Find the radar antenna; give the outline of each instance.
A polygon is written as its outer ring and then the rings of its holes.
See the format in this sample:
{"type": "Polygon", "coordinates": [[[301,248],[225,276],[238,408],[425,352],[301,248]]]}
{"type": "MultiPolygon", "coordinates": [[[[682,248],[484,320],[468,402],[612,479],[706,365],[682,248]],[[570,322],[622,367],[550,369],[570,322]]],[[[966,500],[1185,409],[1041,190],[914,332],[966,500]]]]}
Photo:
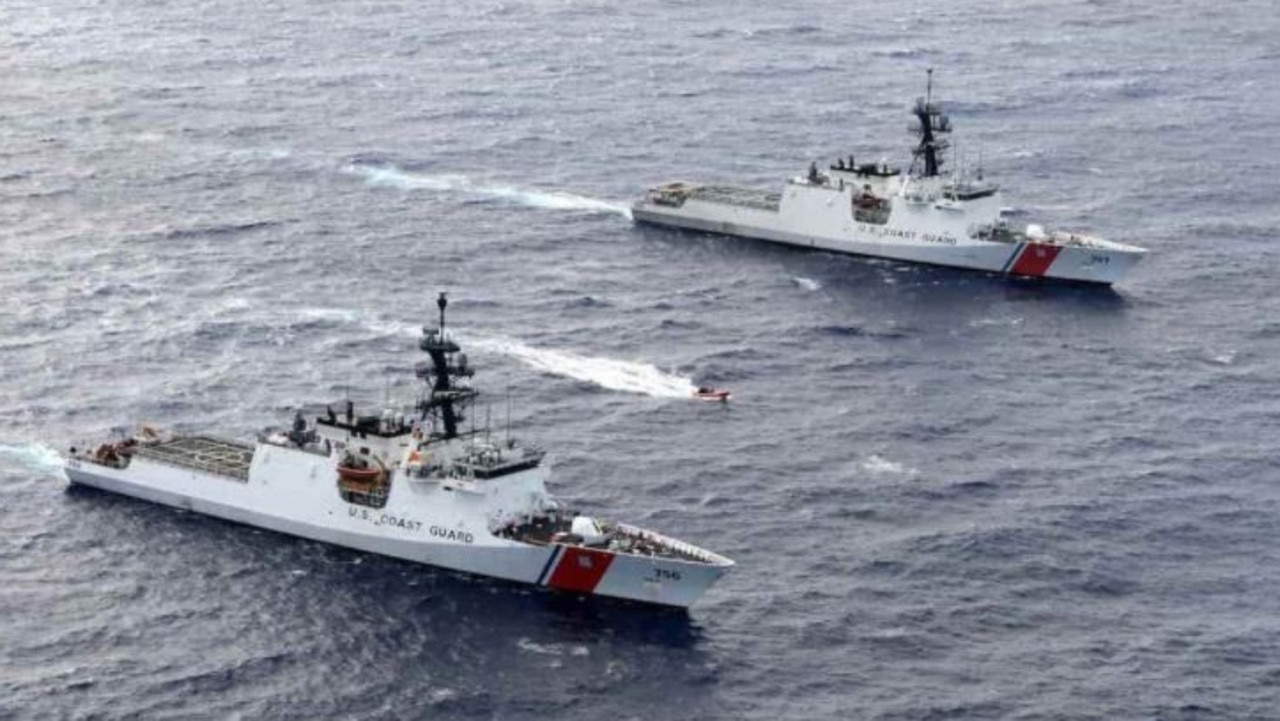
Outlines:
{"type": "Polygon", "coordinates": [[[913,152],[914,158],[911,171],[915,171],[915,160],[923,160],[924,167],[920,177],[934,177],[940,174],[943,161],[943,153],[950,145],[949,141],[937,136],[951,132],[950,118],[942,112],[941,104],[932,101],[932,82],[933,68],[927,70],[926,96],[917,100],[912,112],[919,124],[910,130],[920,136],[920,141],[913,152]]]}
{"type": "Polygon", "coordinates": [[[443,339],[445,335],[445,311],[448,305],[447,296],[447,292],[440,292],[436,303],[439,310],[440,317],[439,324],[439,333],[441,338],[443,339]]]}

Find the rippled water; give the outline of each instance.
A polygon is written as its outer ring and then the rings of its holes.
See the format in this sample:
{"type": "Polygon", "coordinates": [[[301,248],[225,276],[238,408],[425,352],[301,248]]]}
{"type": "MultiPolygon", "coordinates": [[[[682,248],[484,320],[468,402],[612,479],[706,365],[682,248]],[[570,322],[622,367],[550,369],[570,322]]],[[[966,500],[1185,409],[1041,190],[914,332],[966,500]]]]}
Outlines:
{"type": "Polygon", "coordinates": [[[793,8],[718,2],[341,3],[15,0],[2,10],[0,129],[0,714],[5,717],[710,718],[1268,718],[1280,704],[1280,574],[1275,551],[1280,303],[1276,297],[1280,21],[1271,2],[816,3],[793,8]],[[411,392],[412,342],[438,288],[453,292],[452,316],[493,399],[512,393],[515,430],[554,451],[557,491],[600,514],[650,525],[734,557],[740,565],[686,617],[554,596],[313,544],[64,485],[54,450],[138,420],[241,437],[288,418],[299,402],[411,392]],[[930,66],[951,109],[961,153],[981,159],[1021,216],[1151,247],[1152,255],[1115,291],[1055,286],[781,249],[732,239],[630,225],[626,204],[650,183],[684,177],[768,187],[837,152],[905,157],[908,107],[930,66]],[[736,401],[727,407],[684,400],[692,383],[730,386],[736,401]]]}

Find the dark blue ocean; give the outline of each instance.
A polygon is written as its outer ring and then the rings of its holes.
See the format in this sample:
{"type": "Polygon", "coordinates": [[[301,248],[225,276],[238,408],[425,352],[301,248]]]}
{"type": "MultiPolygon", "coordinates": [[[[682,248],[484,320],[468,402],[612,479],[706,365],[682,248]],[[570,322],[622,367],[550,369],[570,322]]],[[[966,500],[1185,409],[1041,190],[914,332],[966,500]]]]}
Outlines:
{"type": "Polygon", "coordinates": [[[1280,293],[1280,14],[1272,1],[1075,0],[781,3],[534,0],[530,2],[9,0],[0,13],[0,718],[707,719],[1280,719],[1280,293]],[[510,387],[513,431],[552,450],[555,492],[593,513],[652,527],[733,557],[740,565],[686,615],[552,595],[298,540],[87,490],[68,489],[55,451],[141,421],[247,439],[306,403],[412,395],[415,328],[433,319],[436,291],[451,292],[451,317],[499,417],[510,387]],[[797,251],[721,237],[631,225],[625,207],[650,184],[676,178],[770,187],[837,153],[909,160],[908,109],[932,66],[961,154],[981,160],[1018,217],[1149,247],[1152,254],[1115,290],[1055,285],[797,251]],[[729,386],[736,400],[726,407],[689,401],[689,382],[729,386]]]}

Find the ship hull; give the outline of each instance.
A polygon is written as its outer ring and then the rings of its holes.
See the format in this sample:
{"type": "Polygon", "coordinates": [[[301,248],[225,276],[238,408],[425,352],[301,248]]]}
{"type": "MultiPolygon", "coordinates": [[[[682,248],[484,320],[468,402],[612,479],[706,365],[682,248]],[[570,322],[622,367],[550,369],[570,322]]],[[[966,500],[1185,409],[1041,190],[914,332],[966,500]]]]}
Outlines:
{"type": "Polygon", "coordinates": [[[960,234],[873,227],[851,221],[824,224],[820,213],[808,213],[805,219],[788,222],[781,213],[748,208],[729,207],[691,201],[680,207],[671,207],[640,200],[632,207],[632,217],[637,222],[754,239],[814,250],[1018,276],[1103,285],[1117,283],[1145,254],[1139,249],[1077,247],[1031,242],[990,242],[964,237],[960,234]]]}
{"type": "Polygon", "coordinates": [[[596,595],[682,608],[692,605],[728,568],[724,566],[689,562],[677,559],[641,557],[561,544],[536,545],[498,538],[483,530],[430,524],[430,520],[391,505],[379,510],[352,506],[339,500],[317,505],[297,502],[302,497],[296,473],[242,483],[214,474],[136,460],[123,470],[73,458],[68,460],[65,473],[71,482],[221,519],[312,540],[460,572],[545,587],[571,593],[596,595]],[[289,515],[268,514],[256,508],[289,508],[289,515]],[[292,498],[296,502],[281,504],[279,497],[292,498]]]}

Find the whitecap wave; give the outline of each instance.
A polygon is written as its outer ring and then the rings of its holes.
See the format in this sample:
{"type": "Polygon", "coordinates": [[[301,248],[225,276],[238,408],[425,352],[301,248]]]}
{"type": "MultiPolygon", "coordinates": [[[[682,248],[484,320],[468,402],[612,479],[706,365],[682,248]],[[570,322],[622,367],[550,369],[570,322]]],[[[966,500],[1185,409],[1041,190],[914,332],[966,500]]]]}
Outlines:
{"type": "Polygon", "coordinates": [[[432,689],[427,695],[432,704],[440,704],[446,702],[451,701],[457,697],[458,693],[454,690],[450,688],[432,689]]]}
{"type": "Polygon", "coordinates": [[[690,398],[695,389],[691,379],[664,372],[651,364],[607,358],[584,356],[561,350],[534,348],[514,340],[498,338],[472,338],[471,343],[481,350],[497,353],[516,359],[540,371],[590,383],[613,390],[666,398],[690,398]]]}
{"type": "Polygon", "coordinates": [[[805,290],[813,292],[819,290],[823,287],[819,281],[809,278],[796,276],[791,279],[796,285],[805,290]]]}
{"type": "Polygon", "coordinates": [[[523,637],[517,640],[516,645],[524,652],[542,655],[560,656],[562,653],[561,649],[555,644],[540,644],[533,641],[526,637],[523,637]]]}
{"type": "Polygon", "coordinates": [[[0,463],[8,464],[15,463],[32,471],[55,475],[61,471],[66,463],[58,452],[47,446],[37,443],[35,444],[9,445],[0,444],[0,463]]]}
{"type": "Polygon", "coordinates": [[[863,470],[873,474],[912,475],[916,473],[915,469],[907,467],[901,463],[891,461],[877,454],[872,454],[862,461],[860,466],[863,470]]]}
{"type": "Polygon", "coordinates": [[[1211,353],[1208,358],[1209,362],[1219,365],[1234,365],[1238,353],[1233,349],[1229,349],[1224,351],[1216,353],[1211,353]]]}
{"type": "Polygon", "coordinates": [[[465,176],[457,174],[429,174],[411,173],[391,165],[379,166],[352,164],[348,170],[364,177],[368,183],[378,186],[393,187],[408,190],[427,190],[458,193],[471,196],[505,201],[528,207],[545,209],[614,213],[630,218],[630,210],[626,205],[569,193],[542,191],[498,184],[478,183],[465,176]]]}
{"type": "Polygon", "coordinates": [[[999,327],[1015,327],[1023,323],[1023,319],[1019,317],[1006,317],[1002,318],[988,317],[980,317],[969,321],[968,326],[972,328],[999,327]]]}

